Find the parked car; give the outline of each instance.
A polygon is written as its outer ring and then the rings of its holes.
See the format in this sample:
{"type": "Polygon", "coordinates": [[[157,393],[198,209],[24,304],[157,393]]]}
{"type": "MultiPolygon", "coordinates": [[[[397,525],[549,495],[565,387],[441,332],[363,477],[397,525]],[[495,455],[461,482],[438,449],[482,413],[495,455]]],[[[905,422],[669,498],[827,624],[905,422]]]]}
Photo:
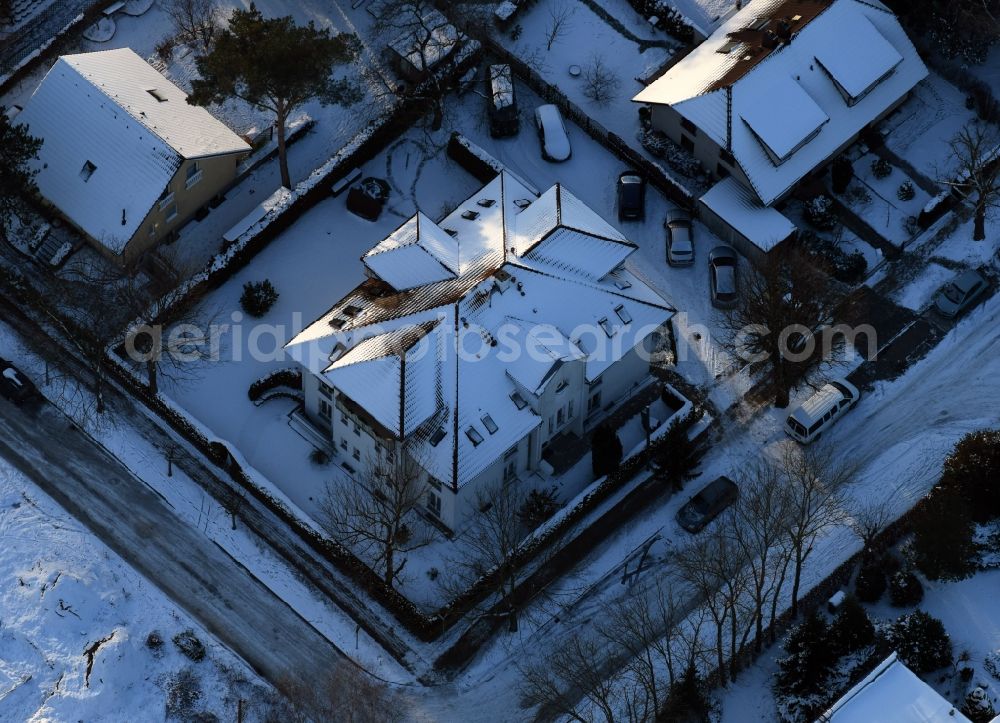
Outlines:
{"type": "Polygon", "coordinates": [[[854,407],[860,398],[860,391],[853,385],[845,380],[837,380],[826,384],[800,405],[793,409],[786,419],[785,431],[794,439],[804,444],[808,444],[819,438],[823,431],[833,424],[850,409],[854,407]]]}
{"type": "Polygon", "coordinates": [[[571,148],[567,132],[560,112],[556,105],[546,104],[536,108],[534,117],[541,144],[542,155],[546,160],[559,162],[567,160],[571,157],[571,148]]]}
{"type": "Polygon", "coordinates": [[[976,270],[970,270],[961,274],[956,278],[942,287],[934,297],[934,303],[936,310],[944,316],[950,318],[955,317],[970,307],[988,288],[989,281],[976,270]]]}
{"type": "Polygon", "coordinates": [[[36,387],[24,374],[8,361],[0,359],[0,395],[18,405],[39,395],[36,387]]]}
{"type": "Polygon", "coordinates": [[[677,514],[677,520],[681,527],[691,533],[696,533],[700,531],[723,511],[738,499],[738,487],[732,480],[724,476],[720,476],[702,489],[685,503],[679,510],[677,514]]]}
{"type": "Polygon", "coordinates": [[[516,101],[512,72],[510,66],[506,64],[495,64],[489,66],[488,88],[489,98],[488,113],[490,133],[492,137],[499,137],[515,135],[519,132],[519,113],[516,101]]]}
{"type": "Polygon", "coordinates": [[[710,289],[712,303],[715,307],[728,309],[735,307],[738,301],[738,257],[735,250],[731,247],[723,245],[715,247],[709,254],[710,289]]]}
{"type": "Polygon", "coordinates": [[[666,230],[666,250],[667,262],[672,266],[688,266],[694,263],[693,227],[690,213],[680,208],[673,208],[668,213],[663,224],[666,230]]]}
{"type": "Polygon", "coordinates": [[[619,220],[640,220],[644,218],[646,185],[645,180],[637,171],[629,170],[619,174],[617,185],[617,203],[619,220]]]}

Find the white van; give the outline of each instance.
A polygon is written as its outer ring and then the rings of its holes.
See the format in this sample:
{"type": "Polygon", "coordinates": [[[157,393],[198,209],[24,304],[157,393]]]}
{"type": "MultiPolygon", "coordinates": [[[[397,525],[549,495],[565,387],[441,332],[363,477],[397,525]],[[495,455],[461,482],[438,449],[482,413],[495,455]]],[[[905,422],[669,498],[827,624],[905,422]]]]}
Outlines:
{"type": "Polygon", "coordinates": [[[790,413],[786,420],[785,430],[791,437],[804,444],[808,444],[816,440],[822,432],[838,419],[860,399],[860,391],[844,379],[828,383],[790,413]]]}

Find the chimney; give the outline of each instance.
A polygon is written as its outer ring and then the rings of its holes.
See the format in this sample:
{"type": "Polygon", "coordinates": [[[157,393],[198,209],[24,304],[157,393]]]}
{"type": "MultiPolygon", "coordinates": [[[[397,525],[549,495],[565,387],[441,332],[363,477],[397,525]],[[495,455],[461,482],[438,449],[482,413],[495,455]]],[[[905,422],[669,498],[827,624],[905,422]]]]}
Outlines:
{"type": "Polygon", "coordinates": [[[777,25],[776,34],[781,40],[786,42],[791,39],[791,25],[787,18],[782,18],[777,25]]]}
{"type": "Polygon", "coordinates": [[[762,46],[767,49],[775,49],[779,44],[779,39],[777,34],[771,30],[767,30],[763,33],[762,46]]]}

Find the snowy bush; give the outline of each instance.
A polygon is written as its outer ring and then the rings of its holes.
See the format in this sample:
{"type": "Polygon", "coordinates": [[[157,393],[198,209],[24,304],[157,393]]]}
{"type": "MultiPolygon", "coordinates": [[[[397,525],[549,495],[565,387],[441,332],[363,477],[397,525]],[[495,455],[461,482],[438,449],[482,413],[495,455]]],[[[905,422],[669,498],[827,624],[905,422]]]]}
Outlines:
{"type": "Polygon", "coordinates": [[[812,199],[805,205],[804,216],[807,222],[819,230],[828,231],[833,229],[836,224],[836,218],[832,210],[833,202],[828,196],[821,195],[812,199]]]}
{"type": "Polygon", "coordinates": [[[551,517],[560,507],[556,494],[556,487],[542,490],[532,490],[527,496],[518,513],[519,519],[532,530],[536,528],[551,517]]]}
{"type": "Polygon", "coordinates": [[[902,616],[889,626],[886,637],[901,659],[910,669],[919,674],[928,673],[950,665],[953,660],[952,646],[951,641],[941,621],[920,610],[902,616]]]}
{"type": "Polygon", "coordinates": [[[872,199],[871,195],[866,187],[862,185],[856,184],[850,187],[844,195],[848,203],[853,206],[864,206],[870,203],[872,199]]]}
{"type": "Polygon", "coordinates": [[[983,665],[986,671],[996,680],[1000,681],[1000,649],[988,653],[985,657],[983,665]]]}
{"type": "Polygon", "coordinates": [[[973,723],[990,723],[997,714],[987,691],[982,687],[977,686],[974,690],[970,691],[963,702],[960,711],[973,723]]]}
{"type": "Polygon", "coordinates": [[[830,628],[832,643],[837,653],[843,655],[856,652],[872,644],[875,639],[875,632],[874,627],[867,613],[854,596],[849,596],[844,600],[830,628]]]}
{"type": "Polygon", "coordinates": [[[906,180],[897,188],[897,198],[901,201],[908,201],[913,199],[915,195],[915,189],[911,180],[906,180]]]}
{"type": "Polygon", "coordinates": [[[900,571],[893,575],[889,584],[889,591],[891,604],[896,607],[907,607],[916,605],[923,599],[924,593],[922,585],[917,577],[911,571],[900,571]]]}
{"type": "Polygon", "coordinates": [[[818,236],[814,233],[806,231],[802,233],[800,237],[801,247],[817,266],[821,267],[838,280],[851,284],[859,282],[867,270],[867,261],[862,253],[856,250],[847,253],[836,242],[818,236]]]}
{"type": "Polygon", "coordinates": [[[164,641],[159,631],[154,630],[147,635],[146,642],[146,646],[155,653],[161,650],[164,644],[164,641]]]}
{"type": "Polygon", "coordinates": [[[871,164],[871,169],[873,176],[877,179],[883,179],[888,177],[892,173],[893,167],[886,159],[880,157],[873,160],[871,164]]]}
{"type": "Polygon", "coordinates": [[[198,662],[204,659],[206,655],[206,651],[204,645],[197,637],[193,631],[189,629],[177,634],[173,638],[173,642],[184,655],[193,661],[198,662]]]}
{"type": "Polygon", "coordinates": [[[259,318],[266,314],[278,299],[279,295],[271,282],[266,279],[259,282],[246,282],[243,287],[243,292],[240,299],[241,306],[246,313],[252,317],[259,318]]]}
{"type": "Polygon", "coordinates": [[[319,466],[324,466],[330,463],[331,458],[329,453],[324,450],[317,448],[313,448],[309,454],[309,458],[312,463],[319,466]]]}
{"type": "Polygon", "coordinates": [[[703,169],[699,161],[692,155],[671,140],[661,131],[651,129],[643,131],[638,138],[645,150],[655,157],[665,159],[670,168],[683,176],[689,178],[695,178],[703,174],[703,169]]]}
{"type": "Polygon", "coordinates": [[[196,675],[189,669],[183,669],[169,679],[167,685],[165,706],[167,719],[174,719],[187,721],[192,719],[195,713],[195,708],[201,699],[202,695],[201,684],[196,675]]]}
{"type": "Polygon", "coordinates": [[[595,54],[583,72],[583,92],[585,96],[599,106],[604,106],[614,99],[618,92],[621,83],[620,79],[606,63],[603,57],[595,54]]]}
{"type": "Polygon", "coordinates": [[[860,601],[868,603],[873,603],[878,601],[882,596],[886,587],[886,578],[882,569],[876,564],[866,564],[860,570],[855,581],[855,593],[860,601]]]}

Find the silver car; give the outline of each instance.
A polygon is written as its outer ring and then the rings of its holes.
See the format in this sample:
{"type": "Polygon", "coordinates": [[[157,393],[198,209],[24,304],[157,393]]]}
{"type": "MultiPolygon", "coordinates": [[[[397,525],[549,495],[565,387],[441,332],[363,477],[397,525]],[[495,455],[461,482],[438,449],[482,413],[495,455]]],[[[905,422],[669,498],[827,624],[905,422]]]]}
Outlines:
{"type": "Polygon", "coordinates": [[[545,160],[557,162],[568,160],[571,156],[571,146],[563,119],[557,105],[547,104],[535,108],[535,122],[541,145],[542,155],[545,160]]]}
{"type": "Polygon", "coordinates": [[[970,270],[961,274],[956,278],[942,287],[934,297],[934,304],[937,311],[946,317],[952,318],[957,316],[972,305],[988,288],[988,281],[978,271],[970,270]]]}
{"type": "Polygon", "coordinates": [[[682,209],[674,208],[668,214],[664,223],[666,231],[666,255],[668,264],[672,266],[691,266],[694,262],[693,227],[690,213],[682,209]]]}
{"type": "Polygon", "coordinates": [[[728,246],[723,245],[715,247],[710,253],[709,258],[710,288],[712,304],[719,308],[730,309],[735,307],[738,302],[738,258],[734,249],[728,246]]]}

